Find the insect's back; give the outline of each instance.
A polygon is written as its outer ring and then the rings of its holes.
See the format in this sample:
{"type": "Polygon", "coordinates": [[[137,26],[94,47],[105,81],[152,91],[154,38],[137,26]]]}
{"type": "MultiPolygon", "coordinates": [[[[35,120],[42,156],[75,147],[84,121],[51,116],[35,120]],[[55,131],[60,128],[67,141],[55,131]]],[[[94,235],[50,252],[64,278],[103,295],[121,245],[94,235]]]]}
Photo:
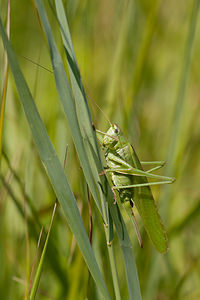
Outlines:
{"type": "MultiPolygon", "coordinates": [[[[159,252],[163,253],[168,250],[168,245],[167,236],[158,211],[157,206],[154,200],[151,190],[149,186],[139,187],[134,189],[134,202],[141,217],[143,221],[146,230],[155,247],[159,252]]],[[[142,170],[142,167],[140,162],[135,151],[131,145],[132,150],[132,154],[133,164],[136,168],[142,170]]],[[[143,176],[133,176],[136,184],[144,183],[148,182],[147,178],[143,176]]]]}
{"type": "MultiPolygon", "coordinates": [[[[156,249],[160,252],[166,252],[168,248],[167,237],[166,233],[163,226],[159,213],[150,188],[149,186],[140,186],[142,187],[120,189],[118,190],[120,199],[122,203],[126,203],[129,201],[132,207],[132,203],[134,203],[143,221],[144,226],[156,249]]],[[[136,153],[130,143],[127,143],[127,145],[121,148],[117,149],[113,153],[125,161],[130,165],[140,170],[143,170],[139,160],[136,153]]],[[[139,184],[149,183],[145,176],[138,176],[122,174],[113,171],[112,176],[113,185],[117,186],[139,184]]],[[[117,167],[122,167],[122,166],[112,161],[106,160],[109,168],[117,167]]]]}
{"type": "MultiPolygon", "coordinates": [[[[120,158],[125,162],[137,169],[143,170],[139,160],[133,148],[123,134],[118,126],[114,123],[109,129],[104,137],[103,141],[103,145],[107,150],[105,156],[107,163],[108,168],[113,169],[118,167],[118,172],[111,172],[113,184],[117,187],[118,186],[130,186],[134,184],[140,185],[144,184],[148,184],[148,179],[144,176],[127,175],[126,172],[119,172],[119,168],[120,169],[126,168],[123,163],[117,163],[115,160],[109,159],[109,153],[120,158]]],[[[150,187],[146,185],[147,186],[132,187],[130,188],[118,189],[119,195],[122,203],[126,203],[129,201],[131,205],[133,200],[141,217],[143,221],[146,230],[156,249],[160,252],[166,252],[168,248],[166,232],[165,231],[154,200],[150,187]]]]}
{"type": "MultiPolygon", "coordinates": [[[[111,176],[114,186],[125,186],[132,185],[134,182],[134,176],[128,175],[122,173],[116,172],[112,172],[111,176]]],[[[130,149],[132,150],[129,143],[126,144],[126,145],[111,151],[108,152],[111,153],[133,166],[133,162],[131,152],[130,154],[130,149]]],[[[132,207],[133,198],[134,188],[126,188],[124,189],[120,189],[118,190],[120,199],[122,203],[129,201],[132,207]]],[[[121,167],[118,163],[108,159],[110,158],[106,155],[107,166],[110,168],[121,167]]]]}

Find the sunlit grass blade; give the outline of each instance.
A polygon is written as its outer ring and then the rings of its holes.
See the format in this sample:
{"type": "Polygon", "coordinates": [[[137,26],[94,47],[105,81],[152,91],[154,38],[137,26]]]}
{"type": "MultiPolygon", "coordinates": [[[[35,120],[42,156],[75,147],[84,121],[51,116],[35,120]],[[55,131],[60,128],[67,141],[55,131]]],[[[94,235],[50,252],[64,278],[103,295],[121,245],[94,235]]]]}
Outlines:
{"type": "MultiPolygon", "coordinates": [[[[61,266],[59,261],[57,257],[58,257],[58,249],[50,239],[49,244],[50,245],[47,250],[48,261],[51,267],[54,271],[59,280],[62,284],[63,288],[66,288],[68,284],[67,279],[67,277],[62,267],[61,266]]],[[[24,217],[24,213],[23,208],[20,202],[20,199],[16,197],[16,196],[13,192],[9,184],[5,181],[4,177],[0,174],[0,179],[5,187],[15,206],[16,207],[19,214],[23,219],[24,217]]],[[[30,236],[37,242],[38,235],[37,234],[37,229],[41,228],[41,224],[39,223],[38,219],[34,219],[35,222],[37,226],[36,227],[32,225],[32,224],[28,219],[28,228],[30,236]]]]}
{"type": "Polygon", "coordinates": [[[96,187],[95,187],[90,165],[88,161],[88,157],[85,151],[83,140],[80,129],[73,98],[69,85],[65,71],[62,60],[58,51],[52,34],[50,25],[45,11],[41,1],[40,0],[36,0],[37,7],[47,38],[50,50],[51,57],[55,79],[59,96],[63,106],[68,122],[79,159],[81,163],[83,170],[84,174],[86,178],[92,194],[98,208],[102,215],[101,209],[99,204],[99,200],[96,191],[96,187]]]}
{"type": "Polygon", "coordinates": [[[111,216],[115,225],[116,230],[119,240],[120,245],[123,255],[124,262],[125,266],[127,282],[128,286],[129,294],[129,298],[134,300],[137,299],[142,299],[141,294],[140,287],[137,270],[133,253],[133,251],[130,239],[127,230],[120,212],[118,207],[117,205],[113,205],[113,195],[111,191],[110,191],[108,196],[107,198],[111,216]]]}
{"type": "Polygon", "coordinates": [[[26,247],[26,294],[25,299],[28,299],[29,288],[30,274],[30,243],[28,227],[27,209],[27,207],[26,198],[24,194],[24,211],[25,225],[25,229],[26,247]]]}
{"type": "Polygon", "coordinates": [[[33,283],[30,295],[30,300],[34,300],[36,296],[37,291],[39,284],[39,282],[41,277],[42,269],[45,257],[47,247],[50,234],[52,226],[55,213],[57,205],[57,201],[54,206],[54,207],[50,224],[47,236],[45,242],[41,257],[39,263],[33,283]]]}
{"type": "MultiPolygon", "coordinates": [[[[182,127],[185,121],[184,118],[187,115],[184,115],[185,109],[186,99],[185,97],[187,85],[189,77],[189,73],[191,65],[192,51],[194,43],[195,34],[197,27],[198,16],[199,8],[200,3],[199,0],[194,0],[192,4],[192,9],[188,29],[185,46],[185,50],[182,63],[182,67],[180,75],[180,80],[178,86],[178,92],[176,100],[175,107],[171,124],[171,134],[169,142],[169,146],[167,163],[166,172],[167,176],[176,176],[176,170],[179,168],[181,160],[184,156],[184,148],[180,146],[182,146],[182,127]]],[[[152,266],[149,271],[149,275],[150,281],[147,286],[146,293],[146,299],[155,299],[155,291],[157,290],[159,278],[158,273],[158,269],[160,268],[160,264],[161,258],[157,258],[154,254],[151,258],[152,266]]],[[[172,197],[172,192],[173,188],[170,186],[165,186],[162,190],[160,199],[161,205],[161,210],[164,221],[168,219],[169,213],[172,197]]]]}
{"type": "MultiPolygon", "coordinates": [[[[85,92],[76,58],[68,25],[62,1],[59,0],[55,2],[57,11],[58,19],[64,47],[65,48],[68,65],[71,84],[75,102],[78,121],[80,126],[81,133],[84,143],[85,150],[87,153],[88,158],[91,168],[94,179],[95,177],[95,182],[99,182],[99,171],[103,169],[100,160],[99,149],[98,151],[97,143],[92,125],[92,121],[88,106],[85,92]]],[[[97,189],[101,195],[101,189],[99,185],[97,185],[97,189]]]]}
{"type": "MultiPolygon", "coordinates": [[[[102,196],[102,189],[99,183],[101,180],[99,177],[99,173],[101,162],[100,163],[99,152],[97,146],[97,142],[94,138],[94,133],[91,122],[91,118],[89,112],[82,84],[79,70],[77,65],[70,35],[67,22],[63,14],[64,10],[60,1],[56,2],[58,8],[59,3],[61,6],[61,14],[62,18],[61,23],[64,27],[66,36],[63,38],[66,49],[68,61],[70,77],[75,100],[76,106],[76,110],[81,131],[82,139],[85,143],[80,145],[86,147],[81,150],[87,153],[87,155],[79,155],[80,161],[84,170],[85,166],[87,167],[92,171],[93,178],[95,178],[96,183],[96,188],[98,189],[101,196],[102,204],[102,215],[105,223],[107,223],[107,209],[103,203],[102,196]],[[89,164],[86,163],[88,157],[89,164]],[[69,36],[69,39],[66,37],[69,36]]],[[[56,48],[55,43],[53,40],[52,34],[50,34],[50,27],[46,16],[42,7],[38,0],[38,7],[43,24],[46,32],[51,54],[52,62],[54,66],[55,78],[58,83],[61,81],[60,78],[65,79],[65,83],[61,87],[59,83],[57,86],[58,90],[63,107],[69,122],[70,122],[69,111],[66,107],[66,99],[65,95],[68,84],[60,56],[56,48]],[[54,65],[55,57],[60,61],[59,68],[54,65]]],[[[120,300],[120,297],[117,279],[117,274],[115,274],[115,280],[114,285],[116,285],[115,291],[116,299],[120,300]]],[[[113,247],[108,248],[109,256],[112,256],[111,262],[114,263],[113,252],[113,247]]],[[[71,132],[74,137],[74,141],[76,141],[77,137],[74,131],[74,127],[72,124],[71,128],[71,132]]],[[[92,189],[91,192],[95,200],[96,204],[98,204],[98,199],[96,193],[94,194],[92,189]]],[[[91,178],[86,175],[86,179],[89,186],[91,189],[91,178]]],[[[67,91],[70,93],[72,104],[73,106],[73,100],[70,91],[67,91]]],[[[112,272],[116,271],[116,268],[112,267],[112,272]]],[[[76,148],[80,152],[80,146],[76,148]]],[[[75,120],[77,117],[75,113],[74,118],[75,120]]]]}
{"type": "MultiPolygon", "coordinates": [[[[29,89],[18,64],[16,56],[9,42],[1,21],[0,19],[0,30],[3,42],[7,52],[9,64],[11,68],[15,81],[16,85],[26,116],[28,122],[39,154],[54,189],[56,195],[61,204],[70,227],[76,238],[78,244],[88,267],[97,285],[105,299],[110,299],[108,292],[100,272],[86,232],[74,197],[62,167],[53,147],[35,104],[29,89]]],[[[59,84],[65,83],[60,77],[61,81],[59,84]]]]}
{"type": "MultiPolygon", "coordinates": [[[[32,286],[32,282],[34,271],[36,264],[38,256],[38,253],[39,249],[42,236],[44,227],[42,227],[40,231],[37,243],[37,247],[36,248],[34,257],[32,262],[32,266],[30,274],[29,287],[28,292],[28,296],[30,299],[31,290],[32,286]]],[[[47,234],[48,236],[48,231],[47,234]]]]}
{"type": "MultiPolygon", "coordinates": [[[[178,92],[172,121],[171,126],[171,135],[169,143],[168,160],[166,169],[166,173],[168,176],[172,176],[172,174],[176,174],[176,168],[178,167],[176,163],[177,161],[181,162],[181,158],[184,154],[183,147],[181,147],[182,139],[182,128],[184,121],[185,113],[186,97],[185,97],[187,85],[189,77],[189,73],[191,65],[192,53],[197,25],[199,8],[200,3],[198,0],[194,0],[192,9],[186,42],[185,47],[185,52],[183,58],[182,68],[180,77],[180,81],[178,87],[178,92]],[[181,154],[180,149],[182,149],[181,154]]],[[[169,211],[170,201],[170,196],[172,189],[169,187],[165,187],[161,196],[162,207],[166,217],[169,211]]]]}
{"type": "MultiPolygon", "coordinates": [[[[81,125],[82,131],[84,134],[84,138],[88,137],[87,138],[89,142],[87,150],[91,153],[90,147],[93,147],[92,152],[98,154],[95,156],[90,154],[90,160],[91,166],[96,164],[96,168],[92,167],[93,175],[96,180],[98,187],[98,182],[102,182],[97,171],[97,170],[101,164],[99,157],[99,152],[97,148],[96,138],[93,142],[94,136],[91,126],[91,119],[87,103],[83,85],[82,86],[81,76],[76,76],[76,70],[79,70],[78,66],[76,61],[67,20],[64,12],[64,8],[61,1],[56,1],[56,5],[59,23],[60,23],[62,37],[63,39],[63,43],[66,49],[67,56],[70,75],[73,90],[76,103],[78,117],[81,125]],[[85,113],[85,119],[82,118],[83,110],[85,113]],[[73,63],[68,57],[74,58],[73,63]]],[[[127,231],[121,215],[116,205],[113,205],[113,195],[109,187],[104,190],[109,190],[109,194],[107,198],[111,215],[115,225],[123,255],[125,266],[129,291],[129,295],[130,299],[141,299],[141,295],[137,271],[134,258],[133,251],[127,231]]],[[[116,269],[114,260],[113,253],[109,253],[110,257],[111,269],[113,272],[113,280],[115,288],[115,295],[119,297],[118,279],[117,278],[116,269]]],[[[106,205],[104,200],[102,200],[103,211],[107,210],[106,209],[106,205]]],[[[109,242],[109,237],[110,233],[106,231],[107,242],[109,242]]],[[[112,251],[112,247],[109,247],[108,251],[112,251]]],[[[105,216],[108,223],[108,215],[105,216]]],[[[100,195],[103,196],[101,191],[100,189],[100,195]]]]}
{"type": "MultiPolygon", "coordinates": [[[[2,147],[3,129],[4,117],[6,98],[7,91],[8,75],[8,62],[7,55],[5,55],[5,60],[4,77],[3,90],[1,98],[0,115],[0,162],[1,164],[2,151],[2,147]]],[[[10,0],[8,0],[7,13],[7,31],[8,39],[10,36],[10,0]]]]}
{"type": "Polygon", "coordinates": [[[127,49],[129,38],[128,36],[130,28],[132,22],[135,17],[135,9],[136,3],[132,1],[123,2],[124,7],[120,15],[121,20],[120,21],[120,28],[117,34],[117,38],[115,47],[113,47],[113,51],[114,51],[112,59],[108,68],[107,87],[105,93],[105,108],[106,112],[111,119],[115,115],[116,109],[116,103],[119,99],[119,95],[118,95],[120,83],[121,72],[123,65],[124,61],[124,57],[127,49]]]}
{"type": "MultiPolygon", "coordinates": [[[[0,5],[0,15],[5,31],[9,35],[6,28],[9,1],[11,6],[10,41],[37,108],[62,166],[66,145],[68,145],[67,163],[64,171],[74,195],[87,235],[91,237],[90,216],[93,222],[92,249],[111,299],[122,300],[139,297],[145,300],[166,299],[174,300],[199,299],[200,291],[199,261],[200,243],[199,231],[200,221],[200,195],[199,191],[200,159],[200,117],[200,83],[200,30],[199,5],[196,0],[166,2],[159,0],[117,1],[41,0],[51,28],[48,32],[49,39],[53,38],[60,54],[67,78],[71,95],[60,97],[54,76],[54,69],[58,69],[60,63],[49,45],[41,16],[34,1],[19,1],[1,0],[0,5]],[[135,204],[132,208],[120,202],[119,194],[116,190],[116,206],[111,191],[113,181],[107,186],[108,176],[105,157],[106,151],[99,140],[96,148],[97,129],[105,133],[112,122],[120,126],[128,140],[134,147],[145,172],[176,177],[176,182],[172,185],[150,186],[168,237],[169,251],[163,255],[154,249],[135,204]],[[84,148],[82,158],[86,157],[101,213],[98,209],[85,175],[78,151],[73,142],[74,129],[68,123],[69,114],[76,120],[84,148]],[[185,70],[187,42],[193,15],[196,23],[186,87],[180,86],[185,70]],[[74,102],[76,116],[67,104],[64,110],[62,102],[74,102]],[[185,93],[182,104],[177,106],[179,92],[185,93]],[[87,185],[90,193],[91,213],[88,208],[87,185]],[[176,144],[173,151],[169,154],[172,136],[176,144]],[[159,170],[163,160],[167,160],[164,168],[159,170]],[[133,209],[137,226],[131,214],[133,209]],[[180,126],[175,137],[178,121],[180,126]],[[127,216],[127,206],[131,217],[127,216]],[[136,226],[138,234],[139,242],[137,241],[136,226]],[[139,248],[142,240],[143,248],[139,248]]],[[[29,299],[31,289],[46,237],[56,196],[32,137],[9,64],[8,70],[7,91],[5,87],[5,51],[2,38],[0,33],[0,102],[4,107],[0,114],[2,143],[0,171],[0,299],[29,299]],[[37,247],[41,227],[44,228],[41,245],[37,247]],[[3,90],[6,91],[5,102],[1,102],[3,90]]],[[[89,271],[74,235],[69,226],[62,207],[59,202],[47,247],[36,299],[55,299],[59,300],[88,299],[103,300],[103,296],[89,271]]],[[[145,216],[149,217],[149,209],[145,204],[145,216]]],[[[58,81],[65,85],[61,75],[58,81]]],[[[156,179],[147,180],[155,184],[156,179]]]]}
{"type": "Polygon", "coordinates": [[[149,11],[145,27],[144,36],[140,45],[134,69],[130,87],[129,87],[127,95],[125,102],[125,106],[126,116],[124,120],[125,125],[127,125],[129,121],[130,121],[132,117],[132,113],[133,97],[136,98],[144,75],[144,72],[143,72],[145,64],[150,47],[153,35],[155,28],[158,12],[158,9],[160,4],[160,0],[156,0],[152,2],[152,4],[151,8],[149,11]]]}

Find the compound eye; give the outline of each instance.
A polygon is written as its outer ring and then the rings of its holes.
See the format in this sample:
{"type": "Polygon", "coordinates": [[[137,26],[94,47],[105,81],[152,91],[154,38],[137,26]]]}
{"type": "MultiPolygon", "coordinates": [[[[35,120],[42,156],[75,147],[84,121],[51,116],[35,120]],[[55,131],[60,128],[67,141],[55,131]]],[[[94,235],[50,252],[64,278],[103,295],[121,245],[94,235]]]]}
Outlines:
{"type": "Polygon", "coordinates": [[[114,131],[117,135],[119,132],[118,126],[114,124],[114,131]]]}
{"type": "Polygon", "coordinates": [[[116,127],[114,131],[117,135],[118,133],[118,129],[116,127]]]}

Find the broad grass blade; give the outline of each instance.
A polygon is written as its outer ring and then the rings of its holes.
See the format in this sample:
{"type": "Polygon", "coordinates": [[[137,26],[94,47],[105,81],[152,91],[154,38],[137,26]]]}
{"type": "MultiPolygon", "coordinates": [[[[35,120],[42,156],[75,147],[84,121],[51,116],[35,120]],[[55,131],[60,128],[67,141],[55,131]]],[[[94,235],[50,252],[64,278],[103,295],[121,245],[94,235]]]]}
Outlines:
{"type": "MultiPolygon", "coordinates": [[[[100,178],[97,171],[102,164],[101,163],[99,153],[97,146],[96,136],[94,136],[91,125],[91,118],[87,103],[86,97],[83,86],[73,47],[67,20],[64,12],[64,8],[60,0],[56,2],[57,14],[61,32],[67,56],[70,76],[73,91],[77,110],[78,117],[80,125],[85,141],[87,139],[86,148],[91,155],[89,159],[91,166],[92,171],[98,187],[100,182],[102,182],[102,178],[100,178]],[[84,114],[84,118],[82,117],[84,114]]],[[[122,217],[117,205],[113,205],[113,195],[109,187],[106,182],[101,183],[104,187],[103,191],[108,191],[107,199],[110,213],[115,225],[124,259],[128,285],[129,291],[129,295],[130,299],[141,299],[141,295],[139,282],[138,277],[137,270],[129,236],[122,217]]],[[[103,197],[102,204],[106,206],[105,201],[105,194],[102,194],[102,189],[99,189],[101,200],[103,197]]],[[[108,215],[107,218],[108,221],[108,215]]]]}
{"type": "Polygon", "coordinates": [[[84,137],[82,135],[77,117],[76,110],[71,92],[65,71],[61,57],[57,49],[53,36],[49,22],[45,11],[41,1],[40,0],[36,0],[36,2],[39,13],[46,35],[50,50],[51,57],[55,79],[57,88],[61,102],[63,106],[64,111],[67,118],[73,139],[83,170],[85,176],[91,192],[98,208],[102,215],[102,212],[100,207],[93,176],[92,175],[91,169],[90,165],[88,161],[88,156],[86,153],[83,141],[84,137]]]}
{"type": "MultiPolygon", "coordinates": [[[[92,120],[87,102],[86,96],[80,73],[75,54],[69,29],[67,20],[62,2],[59,0],[55,2],[57,11],[57,15],[63,42],[68,63],[69,72],[71,84],[75,102],[77,115],[82,137],[84,142],[85,151],[86,151],[91,168],[93,176],[96,182],[100,181],[99,178],[99,173],[102,169],[102,165],[100,161],[100,157],[95,136],[94,131],[91,125],[92,124],[92,120]]],[[[100,185],[96,185],[100,194],[101,192],[100,185]]]]}
{"type": "MultiPolygon", "coordinates": [[[[39,154],[53,187],[56,195],[63,209],[69,225],[76,239],[86,263],[98,287],[101,291],[104,298],[106,299],[110,299],[108,292],[98,266],[93,252],[78,209],[75,199],[68,182],[62,167],[53,147],[35,104],[29,89],[20,68],[15,54],[9,42],[0,18],[0,30],[3,42],[7,52],[9,62],[15,81],[16,85],[26,116],[31,131],[39,154]]],[[[62,80],[60,84],[64,83],[62,80]]]]}

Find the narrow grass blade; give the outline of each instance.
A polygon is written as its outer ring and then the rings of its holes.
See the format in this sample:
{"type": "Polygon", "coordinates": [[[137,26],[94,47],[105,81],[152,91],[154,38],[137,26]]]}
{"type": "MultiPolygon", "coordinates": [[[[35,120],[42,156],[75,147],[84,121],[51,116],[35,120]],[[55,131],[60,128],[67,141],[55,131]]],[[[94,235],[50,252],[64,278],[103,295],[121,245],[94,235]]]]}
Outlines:
{"type": "MultiPolygon", "coordinates": [[[[97,186],[99,186],[99,182],[102,182],[102,178],[99,178],[98,169],[101,164],[96,138],[93,133],[91,126],[91,117],[89,112],[86,98],[79,71],[74,52],[67,20],[64,12],[64,8],[61,1],[56,1],[56,5],[59,23],[61,28],[61,32],[67,56],[69,68],[71,82],[77,109],[78,118],[81,125],[80,126],[84,135],[84,140],[88,140],[88,144],[86,145],[87,149],[91,154],[90,158],[91,168],[93,172],[93,175],[96,180],[97,186]],[[84,111],[85,119],[82,118],[83,112],[84,111]],[[77,77],[77,69],[79,75],[77,77]]],[[[111,216],[114,222],[119,239],[124,258],[130,299],[141,299],[141,295],[138,277],[137,270],[135,263],[133,252],[128,234],[120,212],[117,205],[113,205],[113,195],[107,183],[103,183],[104,189],[108,191],[107,199],[111,216]]],[[[118,295],[118,289],[117,276],[114,282],[114,286],[116,283],[116,289],[115,291],[118,295]]],[[[106,210],[105,200],[102,200],[103,212],[106,210]]],[[[109,232],[106,232],[107,240],[109,242],[109,232]]],[[[102,189],[100,189],[100,193],[101,197],[105,197],[102,193],[102,189]]],[[[110,262],[113,263],[113,257],[111,257],[110,262]]],[[[106,213],[106,218],[108,221],[108,217],[106,213]]]]}
{"type": "Polygon", "coordinates": [[[28,300],[29,285],[30,275],[30,243],[28,227],[27,209],[26,204],[26,198],[24,194],[24,212],[25,226],[25,230],[26,248],[26,289],[25,300],[28,300]]]}
{"type": "MultiPolygon", "coordinates": [[[[91,166],[92,174],[95,179],[98,190],[100,195],[102,207],[103,217],[105,224],[108,224],[109,231],[105,229],[107,243],[109,243],[111,236],[109,235],[113,235],[112,229],[111,220],[109,223],[107,211],[107,206],[105,198],[102,192],[102,188],[98,183],[102,181],[99,177],[99,171],[102,170],[102,164],[101,164],[99,152],[93,129],[91,125],[92,123],[90,114],[83,85],[82,84],[80,72],[77,63],[70,33],[67,20],[64,12],[64,8],[61,1],[56,1],[56,7],[58,16],[58,20],[60,25],[63,42],[66,52],[68,63],[70,78],[76,106],[77,113],[82,135],[84,142],[85,149],[88,154],[88,159],[91,166]]],[[[114,254],[113,246],[111,245],[108,249],[109,258],[110,262],[114,288],[116,300],[121,300],[120,292],[119,283],[116,265],[115,261],[114,254]]]]}
{"type": "MultiPolygon", "coordinates": [[[[30,276],[29,287],[29,291],[28,296],[30,297],[31,292],[32,282],[34,271],[35,265],[37,260],[38,254],[38,252],[42,236],[43,232],[43,228],[44,230],[43,226],[40,231],[37,243],[37,245],[34,257],[32,262],[32,266],[30,276]]],[[[48,233],[47,234],[48,236],[48,233]]]]}
{"type": "MultiPolygon", "coordinates": [[[[5,106],[7,90],[8,74],[8,62],[7,55],[5,55],[5,66],[4,79],[3,90],[1,99],[0,116],[0,161],[1,163],[2,151],[2,147],[3,129],[4,116],[5,106]]],[[[7,31],[8,39],[10,36],[10,0],[8,0],[7,15],[7,31]]]]}
{"type": "Polygon", "coordinates": [[[145,66],[146,60],[148,54],[156,24],[158,12],[158,9],[160,4],[160,0],[154,0],[156,1],[152,1],[151,9],[149,11],[148,17],[146,23],[145,29],[144,36],[139,49],[137,58],[130,87],[128,91],[127,96],[125,103],[126,117],[124,121],[126,126],[132,116],[132,111],[133,97],[135,98],[137,95],[142,82],[144,66],[145,66]]]}
{"type": "MultiPolygon", "coordinates": [[[[193,45],[194,45],[195,32],[197,28],[198,17],[200,1],[198,0],[194,0],[192,4],[192,9],[191,14],[185,46],[185,52],[183,58],[180,80],[178,87],[178,92],[174,111],[173,118],[171,125],[171,134],[169,144],[168,158],[167,161],[166,173],[169,177],[170,175],[176,176],[176,170],[178,167],[177,162],[181,162],[182,156],[185,153],[179,149],[183,150],[182,143],[182,126],[184,122],[184,113],[186,100],[185,96],[191,63],[193,45]]],[[[159,282],[159,278],[158,271],[160,264],[161,258],[153,256],[151,257],[152,265],[148,274],[150,281],[147,286],[146,293],[146,299],[155,299],[156,292],[159,282]]],[[[168,218],[169,210],[171,203],[172,197],[172,190],[171,186],[165,186],[162,191],[160,198],[162,215],[165,221],[168,218]]]]}
{"type": "Polygon", "coordinates": [[[44,8],[40,0],[36,0],[37,7],[47,38],[50,50],[51,57],[55,79],[59,96],[63,106],[68,122],[79,159],[81,163],[83,170],[85,176],[91,192],[98,208],[102,215],[101,209],[99,204],[99,200],[96,191],[96,187],[95,187],[90,165],[88,161],[88,156],[85,151],[84,142],[83,144],[84,137],[82,137],[77,116],[73,98],[71,92],[65,71],[62,60],[56,46],[48,19],[44,8]]]}
{"type": "MultiPolygon", "coordinates": [[[[194,43],[195,33],[197,26],[198,16],[200,1],[198,0],[194,0],[192,9],[186,42],[185,48],[185,52],[184,54],[180,80],[178,88],[178,92],[176,101],[172,123],[172,130],[170,139],[169,144],[168,161],[166,169],[166,175],[170,176],[175,173],[177,165],[175,161],[181,161],[180,159],[184,152],[180,153],[180,151],[182,140],[181,129],[182,131],[182,125],[184,121],[184,116],[185,118],[184,112],[186,100],[185,96],[191,63],[193,45],[194,43]]],[[[169,187],[165,187],[161,196],[161,200],[163,212],[164,212],[166,216],[169,210],[170,202],[169,200],[172,189],[169,187]]]]}
{"type": "MultiPolygon", "coordinates": [[[[63,6],[62,1],[59,0],[55,2],[57,12],[57,16],[60,27],[63,43],[67,57],[70,79],[73,93],[76,107],[77,116],[85,149],[92,172],[93,177],[96,183],[101,181],[99,178],[99,173],[102,169],[102,165],[100,161],[100,157],[99,152],[96,141],[94,131],[92,127],[92,121],[87,102],[86,96],[82,82],[80,73],[76,58],[68,25],[63,6]]],[[[104,208],[104,204],[102,202],[103,215],[103,219],[107,218],[106,211],[104,208]]],[[[96,186],[100,195],[101,193],[101,189],[99,185],[96,186]]],[[[97,204],[96,196],[92,192],[95,201],[97,204]]],[[[64,106],[65,99],[61,100],[64,106]]]]}
{"type": "Polygon", "coordinates": [[[55,213],[57,205],[57,201],[54,206],[54,207],[50,224],[47,236],[45,242],[44,246],[40,260],[36,273],[34,281],[32,287],[30,296],[30,300],[34,300],[36,296],[37,291],[39,284],[40,279],[42,271],[42,268],[44,261],[47,247],[50,234],[52,226],[55,213]]]}
{"type": "MultiPolygon", "coordinates": [[[[51,267],[54,271],[59,280],[62,284],[62,287],[66,289],[68,284],[66,275],[62,268],[58,259],[57,260],[58,253],[57,249],[54,243],[50,240],[49,243],[50,245],[47,250],[48,260],[49,263],[51,267]]],[[[19,213],[22,218],[24,218],[24,212],[19,200],[14,194],[11,188],[7,183],[2,175],[0,173],[0,179],[5,187],[7,191],[19,213]]],[[[29,225],[32,224],[28,222],[28,228],[30,235],[37,243],[38,233],[36,227],[29,225]]],[[[37,228],[41,228],[41,223],[40,225],[38,219],[34,219],[35,223],[39,226],[37,228]]]]}
{"type": "MultiPolygon", "coordinates": [[[[100,272],[86,232],[82,220],[74,197],[62,167],[53,147],[35,104],[29,89],[18,64],[16,56],[9,42],[0,18],[0,30],[3,42],[7,52],[9,62],[20,98],[22,104],[37,148],[41,159],[52,184],[56,195],[62,206],[69,225],[76,238],[78,244],[88,267],[97,285],[105,299],[110,299],[108,292],[100,272]]],[[[61,77],[61,79],[61,85],[63,82],[61,77]]]]}
{"type": "Polygon", "coordinates": [[[78,119],[82,135],[85,142],[84,145],[87,151],[92,155],[88,157],[90,162],[92,170],[95,168],[96,174],[93,170],[93,175],[97,180],[98,171],[97,167],[99,168],[101,167],[99,151],[97,145],[97,140],[96,142],[94,131],[92,127],[92,121],[87,101],[85,92],[80,73],[75,54],[69,29],[67,20],[62,2],[59,0],[55,2],[56,6],[58,19],[60,27],[63,43],[66,53],[68,63],[70,78],[71,83],[75,101],[78,119]]]}
{"type": "Polygon", "coordinates": [[[113,221],[115,225],[116,231],[119,239],[120,245],[123,255],[125,266],[127,281],[129,292],[129,299],[132,300],[138,300],[142,299],[141,294],[139,281],[137,272],[137,268],[136,266],[130,239],[127,230],[120,212],[118,207],[117,205],[113,205],[113,195],[111,191],[110,190],[107,198],[110,211],[113,221]]]}
{"type": "MultiPolygon", "coordinates": [[[[117,37],[116,44],[113,48],[114,53],[113,54],[111,63],[108,68],[107,87],[105,93],[105,109],[108,116],[112,119],[116,111],[116,99],[119,100],[119,89],[121,77],[121,72],[123,65],[124,61],[124,57],[126,54],[127,45],[129,44],[129,31],[132,25],[133,19],[135,18],[136,4],[134,1],[124,1],[123,4],[124,5],[123,10],[120,14],[120,28],[117,33],[117,37]]],[[[134,37],[134,33],[133,34],[134,37]]]]}

